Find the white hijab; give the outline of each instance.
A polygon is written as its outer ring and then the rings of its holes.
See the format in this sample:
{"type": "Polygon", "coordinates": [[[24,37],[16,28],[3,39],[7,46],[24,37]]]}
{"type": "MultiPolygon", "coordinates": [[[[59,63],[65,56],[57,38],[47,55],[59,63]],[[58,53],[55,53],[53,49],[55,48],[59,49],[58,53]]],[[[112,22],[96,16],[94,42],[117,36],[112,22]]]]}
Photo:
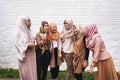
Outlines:
{"type": "Polygon", "coordinates": [[[31,30],[27,28],[27,24],[29,17],[25,16],[22,16],[18,18],[16,26],[15,40],[15,46],[18,52],[18,59],[22,61],[24,61],[25,56],[26,58],[25,53],[28,47],[28,43],[31,42],[33,42],[33,37],[31,33],[31,30]]]}

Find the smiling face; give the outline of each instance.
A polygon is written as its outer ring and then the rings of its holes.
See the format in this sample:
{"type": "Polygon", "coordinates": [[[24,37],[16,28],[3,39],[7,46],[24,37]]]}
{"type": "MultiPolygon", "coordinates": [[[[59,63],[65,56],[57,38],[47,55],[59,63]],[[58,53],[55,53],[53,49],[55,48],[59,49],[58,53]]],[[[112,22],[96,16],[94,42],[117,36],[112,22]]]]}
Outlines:
{"type": "Polygon", "coordinates": [[[50,26],[50,31],[53,33],[57,32],[57,27],[55,23],[51,23],[50,26]]]}
{"type": "Polygon", "coordinates": [[[69,29],[69,25],[67,21],[65,20],[63,24],[64,24],[64,27],[67,31],[69,29]]]}
{"type": "Polygon", "coordinates": [[[41,24],[43,28],[43,29],[45,32],[49,32],[49,25],[47,21],[42,21],[41,24]]]}
{"type": "Polygon", "coordinates": [[[29,17],[27,23],[27,28],[30,29],[31,25],[31,21],[29,17]]]}
{"type": "Polygon", "coordinates": [[[72,27],[73,29],[73,20],[71,19],[66,19],[65,21],[64,19],[63,25],[64,23],[64,28],[69,31],[72,27]]]}
{"type": "Polygon", "coordinates": [[[49,31],[49,26],[46,22],[43,27],[44,31],[47,32],[49,31]]]}
{"type": "Polygon", "coordinates": [[[75,35],[79,34],[80,30],[79,32],[79,29],[74,29],[74,33],[75,35]]]}

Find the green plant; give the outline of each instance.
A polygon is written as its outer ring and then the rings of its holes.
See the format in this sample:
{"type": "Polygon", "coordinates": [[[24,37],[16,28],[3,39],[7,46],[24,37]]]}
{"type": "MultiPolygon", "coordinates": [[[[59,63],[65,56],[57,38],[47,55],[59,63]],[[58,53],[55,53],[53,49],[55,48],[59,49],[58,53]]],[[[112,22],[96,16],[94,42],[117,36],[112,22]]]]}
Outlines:
{"type": "Polygon", "coordinates": [[[94,77],[93,73],[85,72],[83,74],[83,80],[94,80],[94,77]]]}
{"type": "MultiPolygon", "coordinates": [[[[1,69],[0,67],[0,78],[19,78],[19,73],[18,69],[13,69],[9,68],[1,69]]],[[[94,80],[94,75],[93,74],[88,72],[84,72],[83,75],[83,80],[94,80]]],[[[66,75],[66,71],[60,71],[58,77],[59,80],[65,80],[66,75]]],[[[48,79],[52,79],[50,71],[48,71],[47,78],[48,79]]],[[[120,75],[118,72],[118,77],[119,79],[117,80],[120,80],[120,75]]],[[[71,80],[74,80],[74,78],[75,77],[71,76],[71,80]]]]}
{"type": "Polygon", "coordinates": [[[0,78],[19,78],[19,73],[17,69],[6,68],[4,69],[0,69],[0,78]]]}

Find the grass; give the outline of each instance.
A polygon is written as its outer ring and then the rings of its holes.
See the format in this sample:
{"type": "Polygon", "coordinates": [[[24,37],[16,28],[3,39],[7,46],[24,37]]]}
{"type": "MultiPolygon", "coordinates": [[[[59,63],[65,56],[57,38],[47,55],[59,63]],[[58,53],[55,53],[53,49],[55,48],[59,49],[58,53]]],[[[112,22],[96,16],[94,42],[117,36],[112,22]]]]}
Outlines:
{"type": "MultiPolygon", "coordinates": [[[[15,69],[7,68],[5,69],[0,69],[0,78],[19,78],[19,74],[18,69],[15,69]]],[[[84,72],[83,75],[83,80],[94,80],[94,75],[88,72],[84,72]]],[[[67,71],[60,71],[58,77],[59,80],[65,80],[66,72],[67,71]]],[[[48,72],[47,79],[51,79],[51,74],[49,70],[48,72]]],[[[118,74],[118,76],[119,80],[120,80],[120,74],[118,74]]],[[[74,78],[72,75],[71,80],[74,80],[74,78]]]]}
{"type": "Polygon", "coordinates": [[[17,69],[5,68],[7,69],[0,69],[0,78],[19,78],[19,73],[17,69]]]}

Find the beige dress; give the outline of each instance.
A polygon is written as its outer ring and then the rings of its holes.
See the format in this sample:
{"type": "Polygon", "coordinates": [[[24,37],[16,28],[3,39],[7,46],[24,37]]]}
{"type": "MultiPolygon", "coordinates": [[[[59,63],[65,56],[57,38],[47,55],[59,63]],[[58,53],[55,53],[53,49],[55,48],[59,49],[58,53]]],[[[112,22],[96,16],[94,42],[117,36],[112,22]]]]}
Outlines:
{"type": "Polygon", "coordinates": [[[36,66],[36,57],[35,48],[31,49],[27,49],[26,54],[25,52],[26,56],[24,60],[25,61],[20,61],[19,59],[18,63],[19,61],[19,70],[20,80],[37,80],[36,66]]]}

